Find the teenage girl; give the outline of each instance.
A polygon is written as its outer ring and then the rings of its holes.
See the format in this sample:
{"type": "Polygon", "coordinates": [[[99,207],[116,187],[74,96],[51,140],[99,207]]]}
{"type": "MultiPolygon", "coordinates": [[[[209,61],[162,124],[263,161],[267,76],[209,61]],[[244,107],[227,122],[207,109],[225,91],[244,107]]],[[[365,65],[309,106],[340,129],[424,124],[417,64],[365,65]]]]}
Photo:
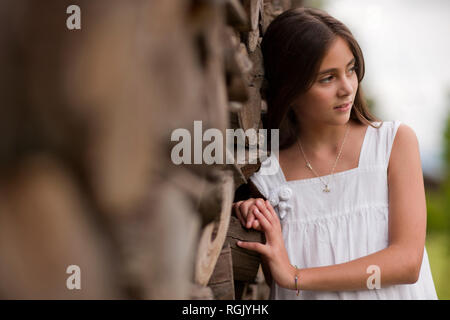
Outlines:
{"type": "Polygon", "coordinates": [[[295,8],[282,13],[269,25],[261,44],[264,62],[266,87],[264,94],[268,104],[268,111],[264,120],[266,129],[279,129],[279,151],[275,150],[263,161],[259,170],[250,177],[250,184],[264,197],[236,202],[233,207],[236,215],[245,227],[265,232],[266,243],[237,242],[240,247],[259,252],[263,258],[263,268],[266,279],[271,285],[270,299],[437,299],[425,246],[426,222],[426,202],[418,141],[413,130],[399,121],[378,121],[368,110],[360,85],[364,75],[364,59],[360,47],[347,27],[324,11],[307,8],[295,8]],[[274,168],[269,174],[263,169],[274,168]]]}

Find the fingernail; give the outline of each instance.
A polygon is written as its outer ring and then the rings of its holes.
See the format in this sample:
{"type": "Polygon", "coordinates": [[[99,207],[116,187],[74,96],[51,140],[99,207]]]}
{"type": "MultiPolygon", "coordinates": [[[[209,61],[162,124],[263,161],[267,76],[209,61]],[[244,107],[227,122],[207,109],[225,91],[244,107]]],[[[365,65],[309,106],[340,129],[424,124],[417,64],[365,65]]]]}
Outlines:
{"type": "Polygon", "coordinates": [[[241,245],[242,242],[241,241],[237,241],[237,244],[240,245],[241,245]]]}

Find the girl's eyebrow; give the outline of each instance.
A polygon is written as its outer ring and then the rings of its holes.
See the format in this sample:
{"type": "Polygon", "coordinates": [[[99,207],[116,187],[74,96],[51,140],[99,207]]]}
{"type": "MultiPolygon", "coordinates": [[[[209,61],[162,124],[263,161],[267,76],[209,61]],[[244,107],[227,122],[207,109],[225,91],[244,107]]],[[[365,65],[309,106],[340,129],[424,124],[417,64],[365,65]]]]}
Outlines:
{"type": "MultiPolygon", "coordinates": [[[[319,75],[330,72],[339,70],[336,68],[329,68],[331,69],[327,69],[319,72],[318,75],[319,75]]],[[[353,63],[354,61],[355,63],[355,58],[353,58],[347,65],[347,66],[353,63]]]]}

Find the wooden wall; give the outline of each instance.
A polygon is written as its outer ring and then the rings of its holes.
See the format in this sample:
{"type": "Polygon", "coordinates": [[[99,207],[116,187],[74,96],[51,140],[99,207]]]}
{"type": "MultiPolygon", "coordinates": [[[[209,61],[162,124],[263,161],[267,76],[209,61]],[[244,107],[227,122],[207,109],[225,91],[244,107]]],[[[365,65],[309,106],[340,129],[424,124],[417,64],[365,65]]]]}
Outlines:
{"type": "Polygon", "coordinates": [[[263,76],[262,59],[259,44],[267,26],[276,15],[292,6],[292,1],[234,0],[166,0],[162,1],[82,0],[3,0],[0,4],[0,96],[2,101],[0,123],[0,298],[79,299],[103,298],[160,299],[227,299],[259,297],[254,285],[262,282],[257,255],[235,247],[236,238],[263,241],[262,233],[243,230],[230,213],[236,189],[246,183],[249,176],[258,169],[258,164],[194,164],[175,165],[171,160],[171,149],[178,143],[170,140],[175,129],[185,128],[193,134],[193,121],[202,121],[203,131],[215,127],[225,134],[226,128],[261,129],[261,114],[265,112],[265,104],[260,94],[263,76]],[[74,3],[81,8],[82,30],[68,30],[66,8],[74,3]],[[68,265],[78,265],[81,271],[81,290],[69,290],[66,285],[68,265]]]}

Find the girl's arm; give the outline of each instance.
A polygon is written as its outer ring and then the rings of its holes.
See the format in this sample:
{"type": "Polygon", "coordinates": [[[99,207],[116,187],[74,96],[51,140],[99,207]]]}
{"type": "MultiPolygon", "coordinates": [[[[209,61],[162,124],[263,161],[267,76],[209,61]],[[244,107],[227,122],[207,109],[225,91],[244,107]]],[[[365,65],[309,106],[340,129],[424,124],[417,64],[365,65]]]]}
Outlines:
{"type": "MultiPolygon", "coordinates": [[[[389,246],[385,249],[364,257],[344,263],[330,266],[303,269],[297,270],[287,262],[284,254],[280,254],[270,248],[279,246],[268,243],[262,247],[258,244],[244,243],[243,247],[259,251],[267,256],[273,268],[274,279],[281,286],[294,290],[294,274],[299,275],[299,290],[314,290],[335,291],[368,289],[367,280],[372,274],[367,272],[367,268],[371,266],[377,266],[380,271],[381,287],[396,284],[408,284],[415,283],[418,279],[424,250],[426,229],[426,205],[422,171],[418,143],[414,131],[403,123],[398,129],[391,153],[388,169],[389,201],[389,246]],[[274,272],[274,270],[281,270],[281,272],[274,272]]],[[[278,244],[279,239],[276,213],[273,218],[273,207],[265,211],[262,206],[258,204],[261,214],[257,214],[257,218],[263,220],[266,234],[266,238],[271,238],[273,243],[278,244]],[[268,237],[267,232],[273,233],[268,237]]]]}

